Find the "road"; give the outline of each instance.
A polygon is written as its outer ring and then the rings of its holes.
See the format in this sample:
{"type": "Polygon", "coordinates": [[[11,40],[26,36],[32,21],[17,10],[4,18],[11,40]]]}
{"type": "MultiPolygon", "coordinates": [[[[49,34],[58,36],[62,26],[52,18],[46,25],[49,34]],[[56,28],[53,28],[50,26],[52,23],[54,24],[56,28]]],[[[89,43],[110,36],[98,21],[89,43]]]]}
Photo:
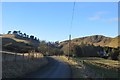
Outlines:
{"type": "Polygon", "coordinates": [[[68,64],[57,59],[53,57],[49,57],[47,58],[49,62],[45,67],[44,67],[37,71],[26,76],[25,78],[71,78],[71,72],[70,68],[68,64]]]}

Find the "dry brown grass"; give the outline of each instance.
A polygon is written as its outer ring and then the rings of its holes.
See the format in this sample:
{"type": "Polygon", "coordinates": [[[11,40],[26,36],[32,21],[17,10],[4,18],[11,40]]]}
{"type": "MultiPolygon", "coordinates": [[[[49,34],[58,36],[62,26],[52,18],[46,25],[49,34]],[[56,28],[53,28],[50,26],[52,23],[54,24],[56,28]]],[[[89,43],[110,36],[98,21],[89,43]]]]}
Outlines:
{"type": "Polygon", "coordinates": [[[104,68],[113,70],[118,71],[119,67],[120,68],[119,64],[120,65],[118,61],[111,60],[107,60],[104,59],[100,60],[88,60],[90,61],[86,60],[87,64],[89,61],[90,64],[98,66],[104,68]]]}
{"type": "Polygon", "coordinates": [[[35,54],[31,53],[26,53],[22,54],[24,53],[19,53],[7,52],[3,51],[5,52],[2,52],[2,61],[13,61],[18,60],[16,61],[21,60],[26,60],[32,58],[42,58],[43,57],[42,53],[33,53],[35,54]]]}
{"type": "Polygon", "coordinates": [[[85,72],[85,68],[83,64],[79,63],[73,59],[71,58],[69,61],[68,58],[64,56],[60,56],[59,59],[64,61],[65,62],[66,62],[70,65],[72,73],[72,78],[87,78],[88,77],[86,73],[85,72]]]}
{"type": "Polygon", "coordinates": [[[14,61],[10,60],[4,61],[2,63],[2,77],[5,78],[13,78],[22,77],[26,74],[34,71],[47,64],[48,62],[46,58],[42,56],[38,58],[34,58],[24,59],[22,58],[18,60],[14,61]]]}
{"type": "Polygon", "coordinates": [[[106,66],[108,66],[109,68],[112,68],[112,71],[113,69],[115,70],[115,69],[118,69],[119,66],[118,66],[118,61],[113,61],[113,60],[106,60],[106,59],[102,59],[102,58],[96,58],[96,57],[95,58],[92,57],[92,58],[91,57],[88,57],[88,58],[71,58],[69,61],[67,57],[63,56],[58,57],[60,58],[60,60],[62,60],[68,63],[70,66],[72,71],[72,78],[85,78],[85,79],[90,79],[91,78],[117,77],[117,73],[115,71],[113,74],[115,73],[116,76],[111,76],[111,74],[109,75],[109,73],[111,73],[111,71],[109,71],[109,69],[106,70],[105,67],[107,68],[106,66]],[[101,71],[105,69],[107,72],[105,73],[105,75],[100,73],[104,73],[104,71],[101,71]],[[94,67],[90,67],[93,63],[95,66],[94,67]],[[99,71],[98,71],[98,68],[101,70],[99,75],[99,71]],[[88,63],[89,62],[89,65],[87,65],[85,64],[86,62],[88,63]],[[98,65],[99,64],[100,67],[97,67],[98,65]],[[96,66],[95,64],[97,64],[96,66]],[[97,63],[99,63],[97,64],[97,63]],[[101,65],[101,64],[103,64],[101,65]],[[104,76],[103,75],[104,75],[104,76]]]}
{"type": "Polygon", "coordinates": [[[112,70],[112,68],[116,69],[120,68],[120,66],[118,65],[120,65],[119,61],[111,60],[101,58],[93,57],[94,58],[90,57],[84,57],[86,58],[81,58],[76,60],[79,61],[83,60],[92,64],[100,66],[106,68],[111,68],[112,70]]]}
{"type": "Polygon", "coordinates": [[[12,34],[6,34],[0,37],[5,38],[14,38],[16,36],[12,34]]]}
{"type": "Polygon", "coordinates": [[[20,39],[15,38],[11,38],[17,42],[19,42],[30,43],[29,41],[20,39]]]}
{"type": "Polygon", "coordinates": [[[79,65],[80,61],[84,60],[84,64],[86,68],[85,72],[86,71],[88,72],[86,73],[92,72],[89,74],[87,74],[91,77],[96,78],[117,78],[118,76],[118,69],[120,68],[119,63],[118,61],[104,59],[102,58],[97,58],[91,57],[93,58],[87,57],[89,58],[85,57],[87,58],[78,58],[77,60],[79,65]]]}
{"type": "Polygon", "coordinates": [[[9,38],[15,40],[16,42],[20,42],[29,43],[29,41],[20,39],[15,38],[15,35],[11,34],[6,34],[0,37],[5,38],[9,38]]]}
{"type": "MultiPolygon", "coordinates": [[[[100,38],[100,37],[96,39],[95,38],[94,34],[93,36],[89,36],[78,38],[73,39],[71,42],[71,43],[75,43],[73,44],[78,45],[82,43],[89,44],[93,44],[95,46],[99,46],[99,45],[104,47],[105,46],[116,48],[119,46],[118,41],[120,40],[120,36],[118,37],[112,38],[103,36],[103,38],[100,38]],[[93,42],[96,41],[98,39],[102,40],[99,42],[100,41],[97,42],[93,42]]],[[[67,45],[68,41],[64,41],[59,44],[66,46],[64,45],[67,45]]]]}

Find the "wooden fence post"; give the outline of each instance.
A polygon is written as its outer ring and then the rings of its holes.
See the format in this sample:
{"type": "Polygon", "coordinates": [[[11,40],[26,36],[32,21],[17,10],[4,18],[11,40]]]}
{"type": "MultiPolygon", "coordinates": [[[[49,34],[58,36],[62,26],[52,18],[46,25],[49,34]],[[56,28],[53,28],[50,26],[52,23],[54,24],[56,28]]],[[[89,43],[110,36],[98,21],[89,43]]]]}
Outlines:
{"type": "Polygon", "coordinates": [[[30,57],[30,50],[28,53],[28,61],[30,57]]]}
{"type": "Polygon", "coordinates": [[[2,59],[3,57],[3,61],[6,61],[6,55],[8,54],[5,53],[1,55],[3,56],[2,59]]]}
{"type": "Polygon", "coordinates": [[[24,56],[24,52],[23,55],[23,59],[25,59],[24,56]]]}
{"type": "Polygon", "coordinates": [[[29,61],[30,59],[31,54],[30,56],[31,52],[31,50],[29,53],[29,61]]]}
{"type": "Polygon", "coordinates": [[[14,58],[15,63],[16,61],[17,53],[15,51],[14,58]]]}
{"type": "Polygon", "coordinates": [[[36,59],[37,57],[37,52],[36,54],[36,59]]]}

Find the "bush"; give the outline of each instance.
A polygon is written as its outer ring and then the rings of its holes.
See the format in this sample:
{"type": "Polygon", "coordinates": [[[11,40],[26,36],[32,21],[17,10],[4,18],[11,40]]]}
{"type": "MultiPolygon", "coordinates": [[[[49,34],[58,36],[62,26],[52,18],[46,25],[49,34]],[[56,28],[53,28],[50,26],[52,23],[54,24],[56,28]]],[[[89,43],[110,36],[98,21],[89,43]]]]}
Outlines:
{"type": "Polygon", "coordinates": [[[112,54],[111,52],[111,56],[110,54],[112,60],[118,60],[119,58],[119,50],[117,49],[113,49],[112,54]]]}

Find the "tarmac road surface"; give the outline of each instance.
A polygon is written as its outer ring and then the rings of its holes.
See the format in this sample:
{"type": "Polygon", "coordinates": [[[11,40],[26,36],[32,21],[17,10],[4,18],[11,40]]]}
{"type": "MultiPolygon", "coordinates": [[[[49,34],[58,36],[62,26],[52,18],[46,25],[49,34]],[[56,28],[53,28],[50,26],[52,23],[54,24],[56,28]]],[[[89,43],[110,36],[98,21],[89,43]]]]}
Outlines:
{"type": "Polygon", "coordinates": [[[65,79],[70,78],[71,78],[71,72],[70,68],[68,64],[62,61],[61,61],[54,57],[47,57],[48,61],[49,61],[48,64],[39,70],[26,76],[25,78],[67,78],[65,79]]]}

